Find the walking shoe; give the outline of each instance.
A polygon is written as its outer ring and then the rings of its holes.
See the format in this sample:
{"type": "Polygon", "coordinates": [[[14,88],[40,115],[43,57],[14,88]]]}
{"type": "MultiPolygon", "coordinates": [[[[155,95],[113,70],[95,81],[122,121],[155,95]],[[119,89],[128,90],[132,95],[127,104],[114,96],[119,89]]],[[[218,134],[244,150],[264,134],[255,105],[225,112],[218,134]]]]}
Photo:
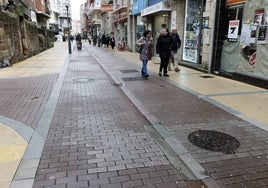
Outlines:
{"type": "Polygon", "coordinates": [[[164,74],[165,77],[169,77],[169,75],[168,74],[164,74]]]}
{"type": "Polygon", "coordinates": [[[162,74],[163,73],[159,72],[159,76],[162,76],[162,74]]]}
{"type": "Polygon", "coordinates": [[[179,72],[181,70],[179,68],[175,68],[175,72],[179,72]]]}

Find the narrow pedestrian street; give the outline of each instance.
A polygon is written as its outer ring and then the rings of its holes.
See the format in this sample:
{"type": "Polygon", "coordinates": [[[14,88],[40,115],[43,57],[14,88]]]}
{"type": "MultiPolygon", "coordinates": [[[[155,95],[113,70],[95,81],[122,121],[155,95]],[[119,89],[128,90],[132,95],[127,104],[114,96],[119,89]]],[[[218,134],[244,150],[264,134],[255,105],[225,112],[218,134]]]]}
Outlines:
{"type": "MultiPolygon", "coordinates": [[[[117,188],[138,187],[164,187],[194,188],[203,187],[213,188],[220,187],[268,187],[268,158],[267,141],[268,136],[265,118],[253,119],[254,115],[244,113],[230,106],[224,105],[219,97],[228,97],[227,92],[216,95],[201,95],[198,90],[192,90],[182,84],[193,75],[208,76],[207,74],[194,72],[183,67],[177,75],[181,76],[181,80],[176,82],[176,75],[172,72],[170,78],[159,77],[157,73],[158,63],[154,61],[149,65],[150,75],[148,80],[143,79],[140,74],[140,62],[135,54],[128,52],[119,52],[92,46],[83,41],[82,51],[78,50],[73,45],[72,54],[68,55],[66,43],[55,43],[55,47],[25,61],[4,69],[0,70],[1,105],[0,110],[0,133],[5,135],[8,128],[18,134],[8,138],[12,140],[14,145],[1,143],[1,153],[6,151],[6,156],[1,157],[0,164],[0,187],[24,188],[76,188],[83,187],[100,188],[113,187],[117,188]],[[8,170],[2,170],[10,164],[14,165],[8,170]],[[9,156],[16,156],[12,161],[9,156]]],[[[235,82],[231,84],[228,79],[222,79],[221,86],[228,85],[232,87],[236,84],[236,94],[245,100],[250,95],[261,95],[263,100],[262,114],[266,111],[267,90],[235,82]],[[242,88],[251,88],[242,92],[242,88]]],[[[218,80],[214,74],[211,79],[218,80]]],[[[219,82],[213,86],[220,86],[219,82]]]]}

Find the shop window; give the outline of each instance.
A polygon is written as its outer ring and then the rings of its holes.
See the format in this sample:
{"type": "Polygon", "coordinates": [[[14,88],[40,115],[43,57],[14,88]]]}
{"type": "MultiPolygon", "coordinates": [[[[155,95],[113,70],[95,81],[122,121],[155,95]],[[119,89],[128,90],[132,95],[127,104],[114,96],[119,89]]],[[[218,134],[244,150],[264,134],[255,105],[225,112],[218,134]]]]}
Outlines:
{"type": "Polygon", "coordinates": [[[228,16],[229,20],[237,20],[241,21],[239,23],[239,28],[238,35],[241,35],[242,24],[243,12],[243,7],[238,7],[234,8],[230,8],[228,11],[228,16]]]}
{"type": "MultiPolygon", "coordinates": [[[[228,14],[229,20],[238,20],[240,21],[239,24],[238,36],[242,37],[241,36],[242,27],[243,19],[243,7],[238,7],[234,8],[230,8],[228,11],[228,14]]],[[[249,42],[251,43],[247,45],[242,48],[241,54],[244,59],[248,61],[250,61],[254,55],[256,51],[256,43],[254,39],[253,41],[249,42]]],[[[251,32],[251,36],[250,36],[253,40],[256,36],[256,30],[252,30],[251,32]]]]}

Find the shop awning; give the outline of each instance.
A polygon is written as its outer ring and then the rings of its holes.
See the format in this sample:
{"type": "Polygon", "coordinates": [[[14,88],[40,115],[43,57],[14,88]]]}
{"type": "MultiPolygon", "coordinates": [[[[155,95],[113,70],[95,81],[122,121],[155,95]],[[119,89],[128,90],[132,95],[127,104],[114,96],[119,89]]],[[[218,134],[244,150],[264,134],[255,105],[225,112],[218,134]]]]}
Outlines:
{"type": "Polygon", "coordinates": [[[165,11],[171,11],[171,7],[169,2],[160,2],[158,3],[153,5],[142,10],[141,11],[141,16],[146,16],[148,15],[157,13],[165,11]]]}
{"type": "Polygon", "coordinates": [[[127,12],[128,8],[129,7],[123,6],[121,6],[121,7],[114,11],[113,13],[115,14],[121,12],[127,12]]]}
{"type": "Polygon", "coordinates": [[[36,14],[47,18],[51,18],[49,17],[51,16],[41,11],[37,11],[36,14]]]}
{"type": "Polygon", "coordinates": [[[114,18],[113,23],[117,23],[124,22],[127,20],[127,17],[121,17],[116,19],[115,20],[114,18]]]}

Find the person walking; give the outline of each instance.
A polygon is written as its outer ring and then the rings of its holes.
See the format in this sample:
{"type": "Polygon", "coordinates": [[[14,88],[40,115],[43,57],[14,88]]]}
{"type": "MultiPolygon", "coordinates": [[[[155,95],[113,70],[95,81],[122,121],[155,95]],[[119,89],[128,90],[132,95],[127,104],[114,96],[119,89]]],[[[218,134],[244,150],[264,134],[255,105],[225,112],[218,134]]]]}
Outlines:
{"type": "Polygon", "coordinates": [[[171,62],[172,62],[175,69],[175,72],[181,71],[180,70],[178,66],[179,56],[178,51],[181,46],[181,41],[179,36],[178,33],[177,29],[173,28],[175,29],[172,29],[171,34],[172,39],[173,43],[172,41],[171,52],[171,62]]]}
{"type": "Polygon", "coordinates": [[[159,76],[162,76],[162,71],[164,71],[164,76],[168,77],[167,70],[169,62],[171,55],[172,39],[168,29],[167,28],[163,28],[160,35],[159,36],[157,40],[156,47],[156,53],[159,54],[160,58],[160,65],[159,72],[159,76]]]}
{"type": "Polygon", "coordinates": [[[76,39],[77,49],[80,50],[82,49],[82,38],[80,34],[78,33],[76,36],[75,41],[76,39]]]}
{"type": "Polygon", "coordinates": [[[113,50],[115,46],[115,38],[113,33],[110,38],[110,44],[112,48],[113,50]]]}
{"type": "Polygon", "coordinates": [[[147,71],[147,67],[148,61],[152,59],[152,54],[153,42],[153,38],[151,36],[151,32],[150,30],[146,30],[143,32],[143,36],[136,42],[136,45],[140,47],[141,48],[140,53],[140,59],[142,62],[141,75],[147,79],[149,76],[147,71]]]}
{"type": "Polygon", "coordinates": [[[104,33],[101,38],[102,47],[105,48],[106,48],[106,43],[107,45],[106,41],[107,43],[106,35],[104,33]]]}

